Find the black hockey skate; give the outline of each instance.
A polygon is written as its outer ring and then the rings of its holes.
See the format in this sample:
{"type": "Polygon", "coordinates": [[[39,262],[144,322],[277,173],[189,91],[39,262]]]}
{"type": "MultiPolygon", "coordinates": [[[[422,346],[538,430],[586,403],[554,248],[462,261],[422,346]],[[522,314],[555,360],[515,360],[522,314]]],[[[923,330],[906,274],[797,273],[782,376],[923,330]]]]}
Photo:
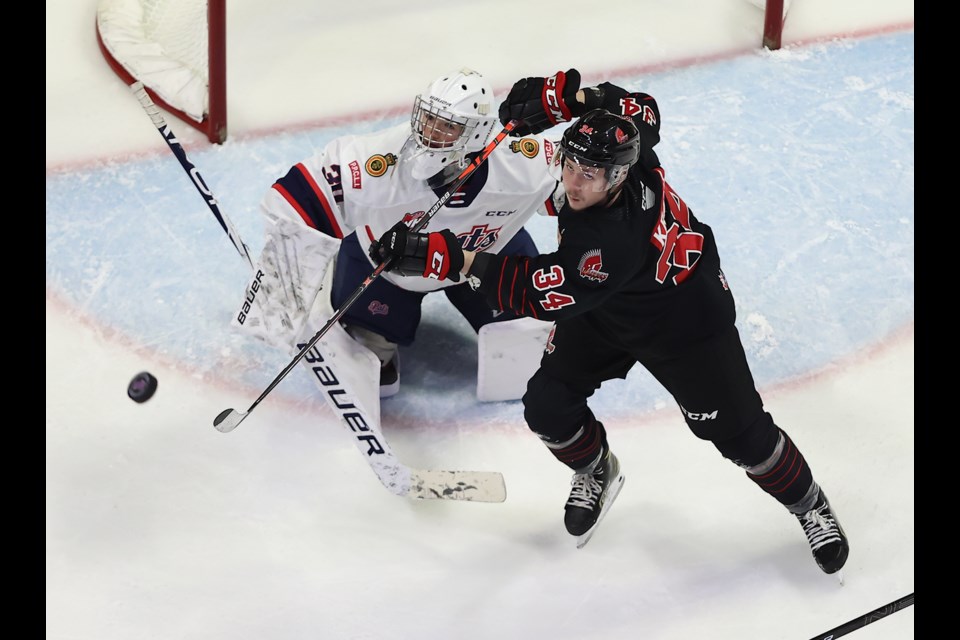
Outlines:
{"type": "Polygon", "coordinates": [[[848,540],[839,522],[836,518],[824,493],[820,490],[818,499],[814,508],[803,514],[794,514],[801,524],[807,537],[814,557],[819,567],[827,574],[835,573],[843,567],[847,559],[849,551],[848,540]]]}
{"type": "Polygon", "coordinates": [[[399,352],[396,352],[391,360],[381,365],[380,374],[380,379],[379,396],[381,399],[393,396],[399,391],[399,379],[400,359],[399,352]]]}
{"type": "Polygon", "coordinates": [[[618,458],[607,448],[600,460],[591,472],[575,474],[571,482],[572,488],[570,496],[566,504],[564,521],[567,530],[570,534],[578,537],[577,548],[583,547],[589,540],[617,496],[624,482],[624,476],[621,472],[618,458]]]}

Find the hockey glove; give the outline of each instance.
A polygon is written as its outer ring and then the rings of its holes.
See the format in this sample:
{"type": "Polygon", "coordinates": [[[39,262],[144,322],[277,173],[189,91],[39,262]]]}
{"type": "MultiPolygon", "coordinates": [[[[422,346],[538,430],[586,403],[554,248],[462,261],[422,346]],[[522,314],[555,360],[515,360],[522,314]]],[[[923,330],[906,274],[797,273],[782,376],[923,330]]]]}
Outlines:
{"type": "Polygon", "coordinates": [[[511,135],[518,136],[537,134],[559,123],[570,121],[582,113],[582,105],[575,100],[581,81],[580,73],[575,69],[569,69],[566,73],[559,71],[551,77],[527,77],[516,82],[499,108],[499,117],[503,126],[513,118],[521,122],[512,132],[511,135]]]}
{"type": "Polygon", "coordinates": [[[464,264],[463,250],[455,235],[448,228],[438,232],[424,233],[414,233],[402,222],[398,222],[369,247],[369,255],[376,262],[390,261],[386,270],[406,276],[417,275],[441,280],[448,279],[454,282],[460,282],[460,271],[464,264]]]}

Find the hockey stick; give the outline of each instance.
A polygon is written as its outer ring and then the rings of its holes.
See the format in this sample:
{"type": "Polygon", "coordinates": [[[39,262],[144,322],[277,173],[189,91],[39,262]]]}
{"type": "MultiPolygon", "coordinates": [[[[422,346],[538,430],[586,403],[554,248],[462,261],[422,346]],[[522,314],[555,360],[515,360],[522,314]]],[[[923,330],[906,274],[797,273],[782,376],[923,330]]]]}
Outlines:
{"type": "Polygon", "coordinates": [[[833,640],[885,617],[897,611],[901,610],[914,604],[914,593],[911,593],[888,604],[878,608],[864,615],[852,620],[826,632],[813,637],[811,640],[833,640]]]}
{"type": "Polygon", "coordinates": [[[171,150],[189,176],[237,251],[247,262],[253,270],[254,264],[247,247],[242,241],[228,218],[221,213],[216,199],[193,164],[188,159],[184,150],[165,121],[159,109],[148,95],[142,82],[138,81],[129,86],[171,150]]]}
{"type": "MultiPolygon", "coordinates": [[[[497,472],[429,470],[410,468],[400,462],[389,447],[379,429],[379,421],[369,419],[359,407],[343,398],[347,391],[341,386],[327,388],[326,396],[335,412],[354,435],[355,442],[384,486],[396,495],[425,499],[441,499],[486,502],[502,502],[507,498],[502,474],[497,472]]],[[[227,217],[220,212],[217,202],[193,165],[141,83],[130,85],[142,106],[209,206],[228,237],[254,271],[255,267],[245,245],[227,217]]],[[[325,361],[321,354],[315,349],[310,362],[325,361]]],[[[307,366],[315,376],[314,367],[307,362],[307,366]]],[[[325,370],[333,372],[330,363],[325,370]]]]}
{"type": "MultiPolygon", "coordinates": [[[[224,410],[215,418],[213,423],[216,429],[222,432],[229,432],[236,428],[284,378],[342,316],[370,285],[389,265],[389,260],[378,265],[331,317],[280,373],[274,379],[263,392],[244,413],[231,408],[224,410]]],[[[517,124],[517,120],[511,120],[504,127],[484,148],[478,156],[468,165],[463,170],[448,189],[413,227],[411,231],[416,232],[425,227],[436,213],[513,129],[517,124]]]]}

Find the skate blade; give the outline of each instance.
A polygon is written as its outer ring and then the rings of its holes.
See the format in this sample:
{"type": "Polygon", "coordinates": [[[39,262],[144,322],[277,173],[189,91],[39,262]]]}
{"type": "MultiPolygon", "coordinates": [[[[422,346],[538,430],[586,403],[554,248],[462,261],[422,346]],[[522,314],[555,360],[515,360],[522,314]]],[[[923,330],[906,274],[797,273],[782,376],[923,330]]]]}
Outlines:
{"type": "Polygon", "coordinates": [[[617,497],[624,483],[625,477],[622,472],[614,481],[611,487],[597,520],[594,524],[587,532],[576,538],[576,548],[579,549],[583,547],[588,543],[603,520],[607,512],[617,497]]]}

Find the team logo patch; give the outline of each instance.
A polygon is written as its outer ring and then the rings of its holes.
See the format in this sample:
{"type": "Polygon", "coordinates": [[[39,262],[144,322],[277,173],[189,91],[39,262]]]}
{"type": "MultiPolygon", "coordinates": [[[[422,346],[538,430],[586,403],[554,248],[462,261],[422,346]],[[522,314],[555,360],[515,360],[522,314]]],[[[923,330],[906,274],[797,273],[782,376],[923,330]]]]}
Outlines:
{"type": "Polygon", "coordinates": [[[367,307],[369,312],[373,315],[387,315],[389,312],[389,306],[374,299],[367,307]]]}
{"type": "Polygon", "coordinates": [[[368,174],[374,177],[379,177],[383,175],[389,167],[396,164],[397,158],[394,154],[389,153],[384,155],[377,154],[370,157],[365,164],[365,169],[368,174]]]}
{"type": "Polygon", "coordinates": [[[602,271],[602,260],[600,248],[586,252],[579,261],[578,268],[581,277],[599,282],[603,282],[607,279],[609,274],[602,271]]]}
{"type": "Polygon", "coordinates": [[[535,139],[524,138],[522,140],[516,141],[510,143],[510,149],[515,153],[521,153],[528,158],[534,158],[539,151],[539,144],[535,139]]]}

